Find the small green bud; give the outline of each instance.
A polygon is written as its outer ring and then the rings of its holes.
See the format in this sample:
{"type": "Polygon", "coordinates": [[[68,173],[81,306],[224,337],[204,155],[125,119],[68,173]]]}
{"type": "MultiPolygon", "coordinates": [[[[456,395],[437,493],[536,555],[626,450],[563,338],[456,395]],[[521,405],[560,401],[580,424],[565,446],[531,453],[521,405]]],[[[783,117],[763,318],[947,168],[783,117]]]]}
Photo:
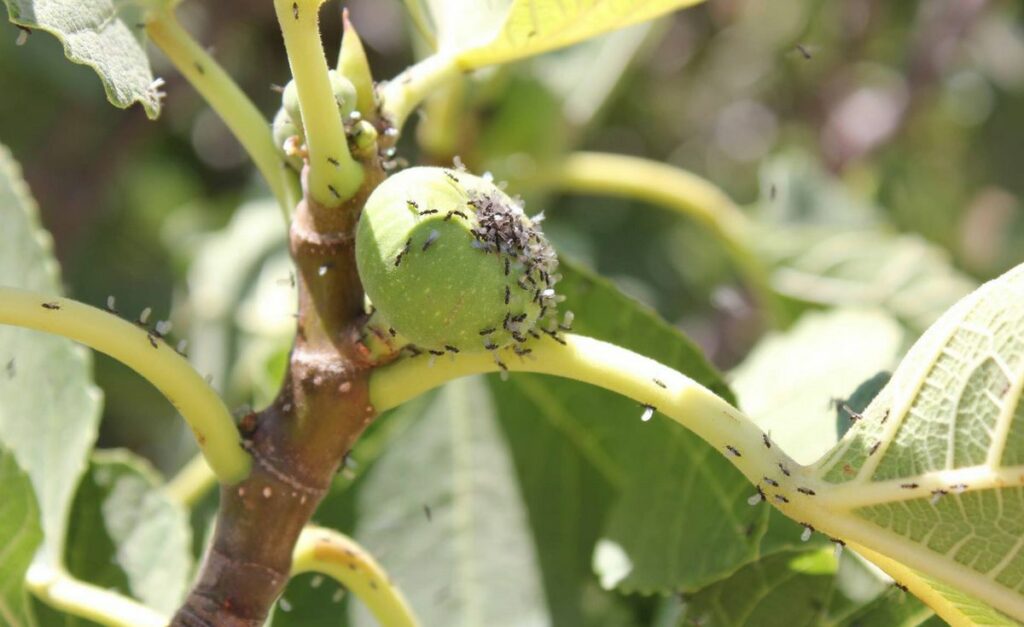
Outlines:
{"type": "Polygon", "coordinates": [[[299,129],[292,121],[285,109],[280,108],[274,118],[272,128],[274,142],[279,152],[294,170],[301,172],[303,165],[303,158],[296,153],[296,148],[303,143],[304,139],[299,129]]]}
{"type": "MultiPolygon", "coordinates": [[[[351,82],[335,70],[329,70],[328,73],[334,97],[343,120],[347,120],[351,113],[355,110],[357,97],[355,88],[351,82]]],[[[293,79],[286,86],[282,95],[282,106],[298,130],[300,135],[304,132],[297,86],[293,79]]]]}
{"type": "Polygon", "coordinates": [[[526,341],[541,320],[545,332],[557,331],[555,282],[559,279],[556,256],[537,225],[524,214],[520,205],[490,182],[468,173],[433,167],[416,167],[399,172],[382,183],[368,198],[357,228],[356,243],[357,266],[367,294],[386,324],[414,345],[433,350],[472,351],[497,348],[526,341]]]}
{"type": "Polygon", "coordinates": [[[365,120],[361,120],[352,125],[350,132],[351,145],[353,150],[353,154],[361,158],[367,157],[373,155],[377,149],[377,145],[378,133],[373,124],[365,120]]]}

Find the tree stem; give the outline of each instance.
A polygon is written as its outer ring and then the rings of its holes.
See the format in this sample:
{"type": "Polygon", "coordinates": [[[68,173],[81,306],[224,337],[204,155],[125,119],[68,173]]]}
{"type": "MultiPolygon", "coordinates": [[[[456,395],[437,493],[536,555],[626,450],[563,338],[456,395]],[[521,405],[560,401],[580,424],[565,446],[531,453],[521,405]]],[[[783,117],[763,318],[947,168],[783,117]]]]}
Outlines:
{"type": "Polygon", "coordinates": [[[297,180],[283,160],[273,142],[269,123],[255,106],[221,66],[198,44],[180,24],[172,11],[168,9],[153,13],[146,25],[147,34],[221,118],[251,157],[287,216],[298,200],[297,180]]]}

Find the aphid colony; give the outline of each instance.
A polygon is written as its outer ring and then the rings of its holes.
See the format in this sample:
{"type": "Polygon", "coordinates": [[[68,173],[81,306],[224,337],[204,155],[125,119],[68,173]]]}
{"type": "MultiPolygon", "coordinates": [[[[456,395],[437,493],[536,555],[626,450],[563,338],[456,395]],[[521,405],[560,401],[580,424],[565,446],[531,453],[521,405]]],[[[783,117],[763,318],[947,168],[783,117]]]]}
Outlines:
{"type": "Polygon", "coordinates": [[[521,205],[487,180],[459,171],[430,167],[414,167],[389,177],[368,198],[356,232],[357,266],[367,295],[375,308],[375,323],[407,343],[408,352],[415,356],[424,352],[435,355],[486,350],[495,351],[509,346],[522,357],[532,351],[523,344],[544,334],[562,342],[559,332],[572,326],[571,311],[559,321],[556,308],[563,298],[555,292],[558,260],[536,222],[525,215],[521,205]]]}

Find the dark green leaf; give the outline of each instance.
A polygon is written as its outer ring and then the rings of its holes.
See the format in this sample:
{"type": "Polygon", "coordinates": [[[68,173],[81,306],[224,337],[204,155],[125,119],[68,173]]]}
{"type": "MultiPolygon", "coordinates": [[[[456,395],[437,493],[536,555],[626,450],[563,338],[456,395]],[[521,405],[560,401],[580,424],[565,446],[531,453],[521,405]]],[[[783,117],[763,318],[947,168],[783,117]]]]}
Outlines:
{"type": "Polygon", "coordinates": [[[29,478],[18,466],[11,452],[0,446],[0,485],[3,493],[0,499],[0,623],[9,627],[32,627],[35,622],[24,583],[25,574],[39,545],[43,539],[38,508],[29,478]]]}

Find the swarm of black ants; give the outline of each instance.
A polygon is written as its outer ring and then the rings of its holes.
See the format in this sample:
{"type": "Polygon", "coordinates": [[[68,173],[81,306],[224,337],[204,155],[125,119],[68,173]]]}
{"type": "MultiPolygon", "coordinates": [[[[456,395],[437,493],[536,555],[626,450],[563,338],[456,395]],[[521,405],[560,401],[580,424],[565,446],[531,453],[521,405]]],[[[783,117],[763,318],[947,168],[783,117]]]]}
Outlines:
{"type": "MultiPolygon", "coordinates": [[[[509,347],[520,358],[527,357],[533,351],[527,344],[531,338],[538,340],[544,335],[561,344],[566,344],[559,331],[571,331],[574,313],[567,310],[559,321],[558,306],[566,298],[556,292],[555,285],[563,277],[558,272],[558,255],[544,236],[540,224],[544,220],[543,212],[527,219],[520,197],[510,199],[501,192],[467,189],[466,194],[466,212],[458,210],[442,211],[435,208],[421,207],[413,200],[408,201],[409,207],[422,217],[444,213],[443,221],[460,218],[468,224],[472,247],[484,254],[495,255],[501,258],[505,276],[520,274],[512,285],[506,283],[500,296],[507,307],[504,317],[478,330],[484,348],[492,353],[504,380],[509,369],[497,353],[499,349],[509,347]],[[539,309],[534,322],[526,311],[514,311],[510,305],[513,288],[529,293],[529,302],[539,309]]],[[[464,348],[448,344],[441,347],[423,347],[410,343],[402,347],[402,351],[413,358],[427,353],[433,358],[441,355],[458,353],[464,348]]],[[[457,186],[462,187],[458,174],[466,171],[464,165],[456,158],[456,171],[445,169],[444,174],[457,186]]],[[[406,255],[413,253],[410,239],[394,260],[398,267],[406,255]]],[[[434,239],[427,237],[421,252],[427,252],[434,239]]],[[[379,337],[384,337],[382,331],[369,327],[379,337]]],[[[388,335],[395,336],[395,329],[388,329],[388,335]]]]}

